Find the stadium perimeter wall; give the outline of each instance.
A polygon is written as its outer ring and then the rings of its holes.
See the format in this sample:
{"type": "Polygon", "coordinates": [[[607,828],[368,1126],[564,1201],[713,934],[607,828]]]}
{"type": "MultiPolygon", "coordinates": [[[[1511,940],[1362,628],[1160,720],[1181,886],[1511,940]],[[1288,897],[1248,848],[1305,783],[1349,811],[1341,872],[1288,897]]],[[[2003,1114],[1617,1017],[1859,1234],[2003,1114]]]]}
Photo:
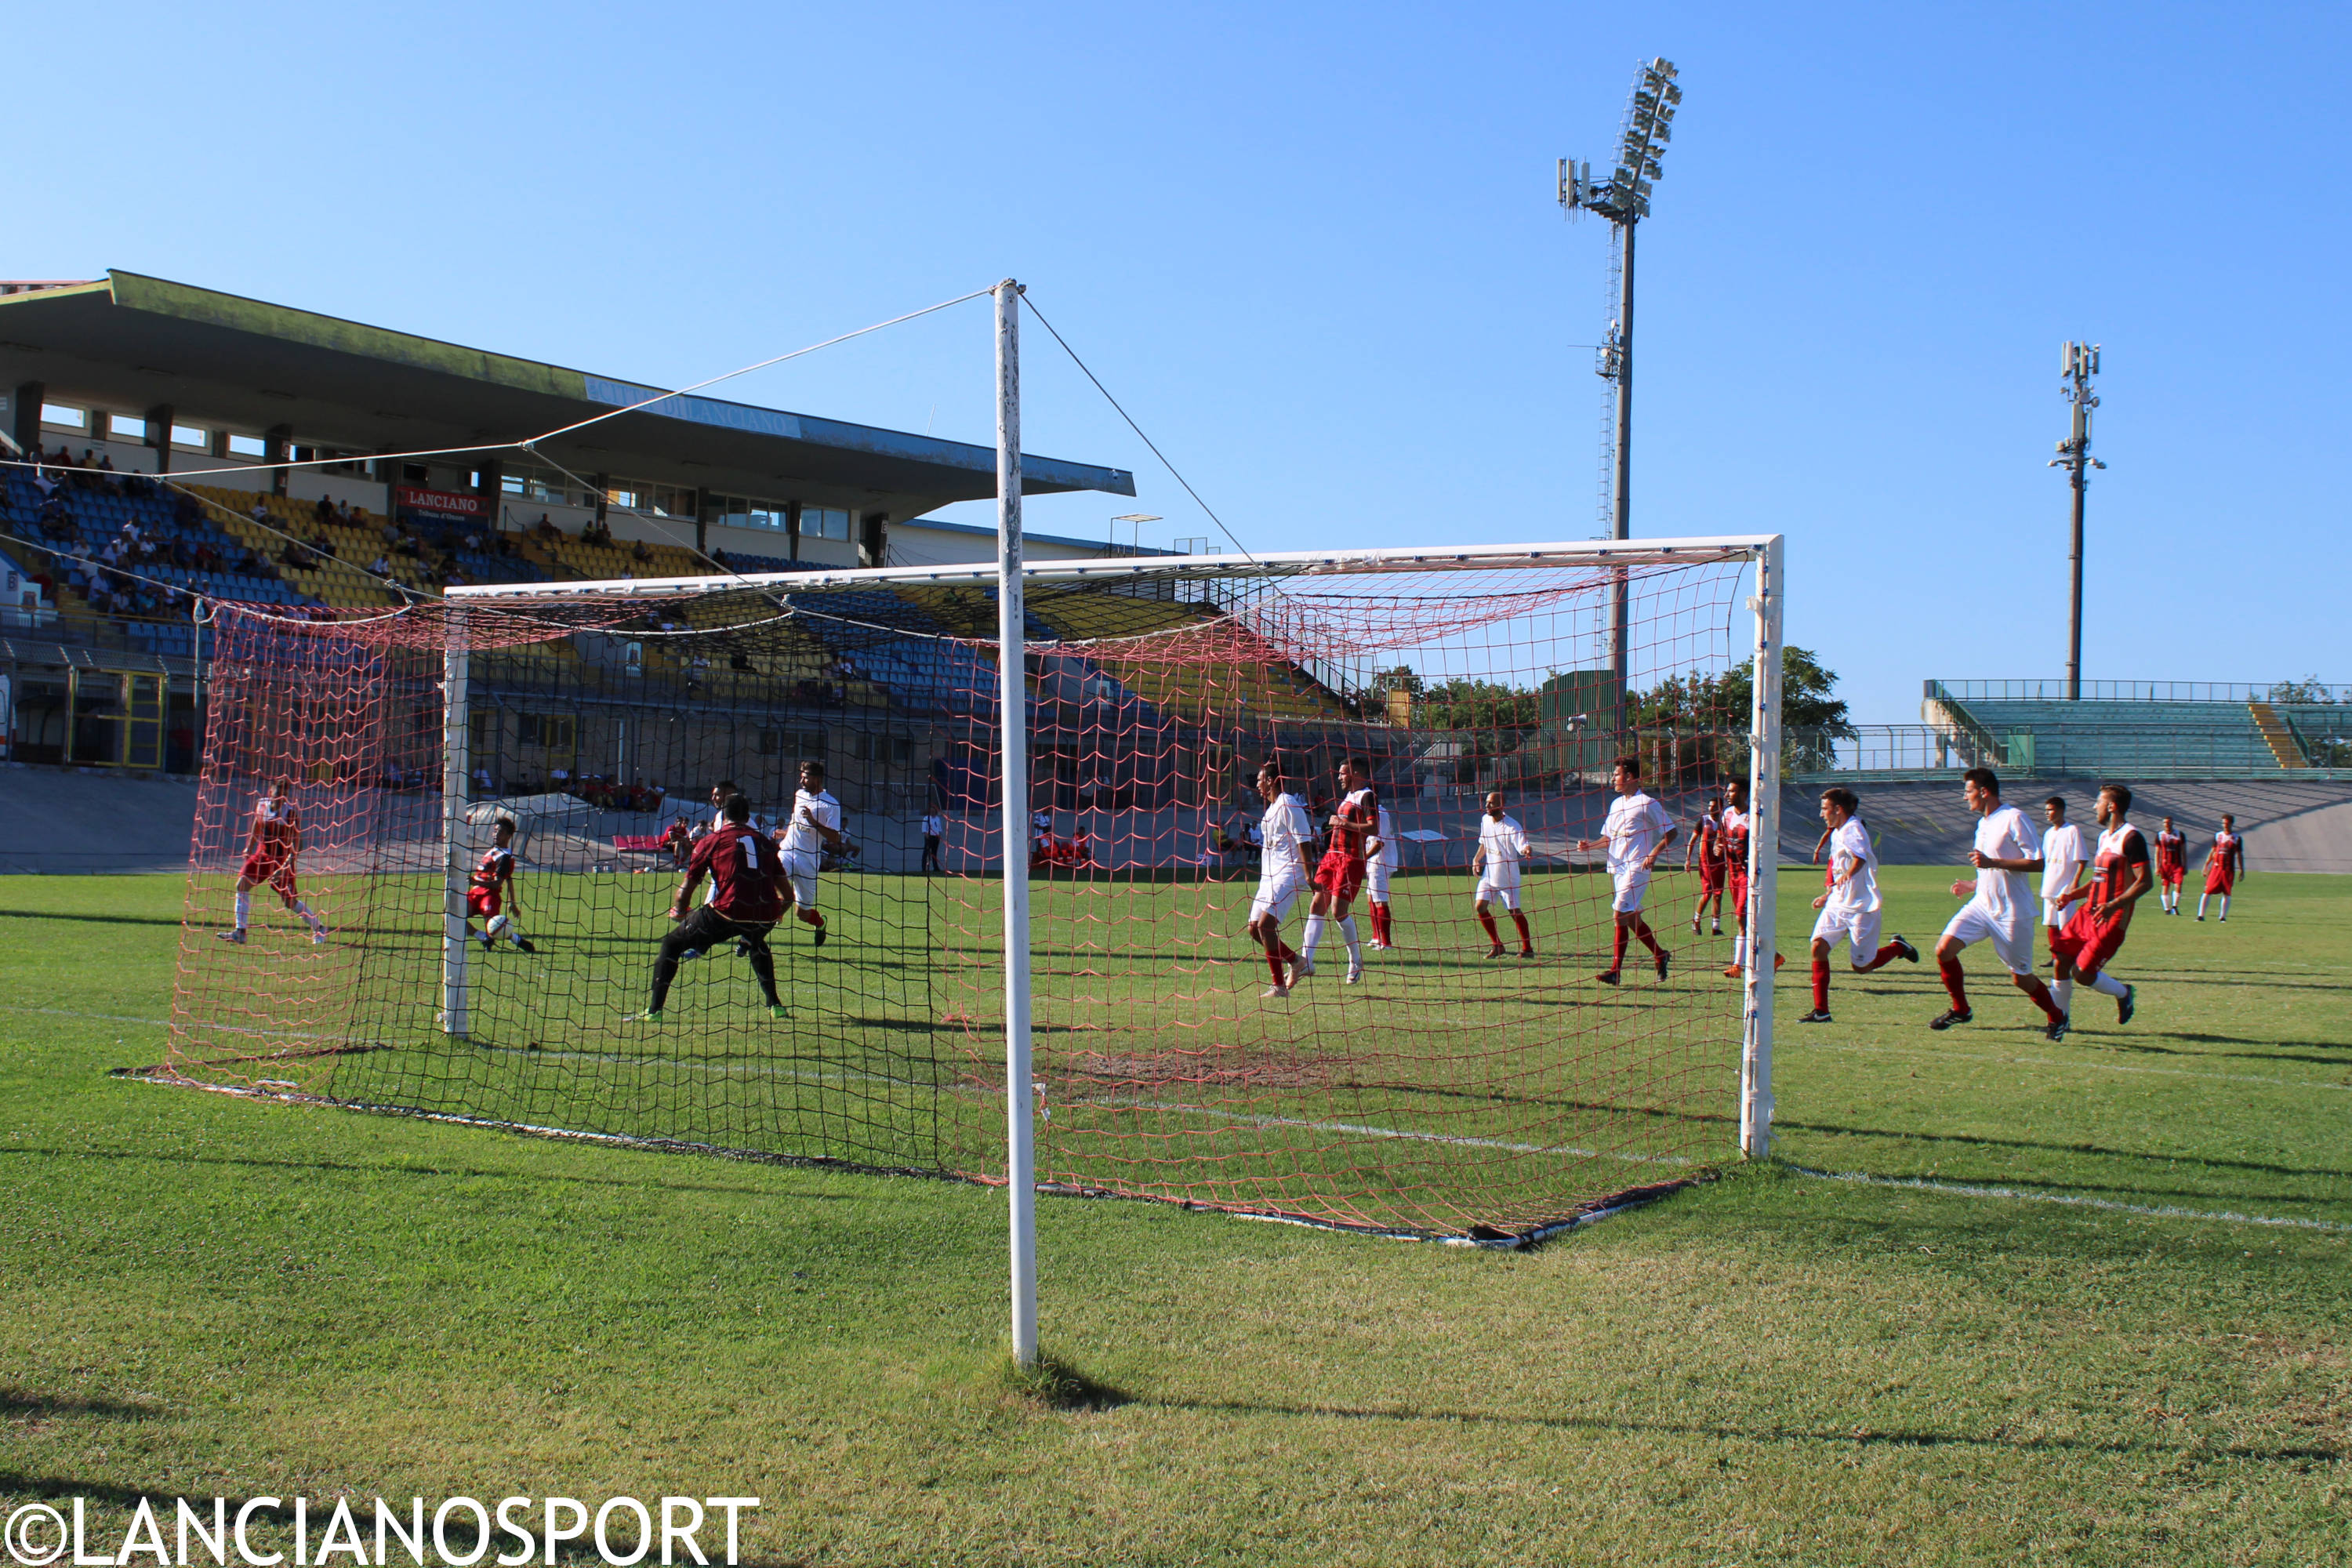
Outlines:
{"type": "MultiPolygon", "coordinates": [[[[0,766],[0,874],[185,873],[197,795],[193,778],[17,765],[0,766]]],[[[2134,819],[2151,830],[2168,811],[2195,840],[2212,832],[2224,810],[2236,814],[2253,870],[2352,873],[2352,783],[2270,781],[2170,782],[2137,788],[2134,819]]],[[[1888,864],[1959,864],[1974,826],[1956,782],[1853,783],[1864,816],[1888,864]]],[[[1172,858],[1179,839],[1196,845],[1202,812],[1055,813],[1057,834],[1093,833],[1114,865],[1172,858]]],[[[1394,802],[1402,831],[1423,828],[1446,834],[1446,843],[1411,847],[1407,866],[1450,864],[1466,857],[1478,805],[1466,795],[1459,800],[1394,802]]],[[[859,812],[848,825],[876,869],[913,869],[920,848],[916,821],[859,812]]],[[[1783,786],[1781,857],[1785,864],[1807,862],[1818,835],[1818,784],[1783,786]]],[[[1596,796],[1524,816],[1540,848],[1556,850],[1568,837],[1594,832],[1603,798],[1596,796]]],[[[2053,793],[2064,796],[2075,819],[2088,823],[2100,780],[2063,778],[2008,781],[2007,798],[2038,816],[2039,802],[2053,793]]],[[[569,855],[584,855],[613,834],[657,831],[653,817],[599,812],[583,822],[569,855]]],[[[1671,804],[1685,820],[1696,811],[1696,798],[1677,797],[1671,804]]],[[[1227,874],[1244,874],[1250,858],[1236,856],[1226,860],[1227,874]]],[[[421,865],[438,863],[432,845],[416,845],[421,865]]],[[[646,855],[629,862],[666,867],[667,861],[646,855]]]]}

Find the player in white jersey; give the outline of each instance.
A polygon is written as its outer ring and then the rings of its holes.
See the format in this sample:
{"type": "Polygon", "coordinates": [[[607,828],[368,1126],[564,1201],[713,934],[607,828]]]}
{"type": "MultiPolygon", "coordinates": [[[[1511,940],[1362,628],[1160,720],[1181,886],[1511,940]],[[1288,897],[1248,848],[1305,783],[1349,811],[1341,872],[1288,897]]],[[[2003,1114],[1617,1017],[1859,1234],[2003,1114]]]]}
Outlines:
{"type": "Polygon", "coordinates": [[[1877,861],[1868,830],[1858,816],[1859,801],[1850,790],[1832,786],[1821,795],[1821,816],[1825,825],[1830,880],[1826,890],[1812,901],[1819,914],[1811,933],[1812,1011],[1799,1019],[1809,1024],[1832,1022],[1828,1004],[1831,954],[1840,939],[1848,942],[1851,968],[1857,973],[1872,973],[1898,957],[1917,963],[1918,951],[1899,933],[1883,947],[1878,943],[1883,903],[1875,880],[1877,861]]]}
{"type": "Polygon", "coordinates": [[[1972,1020],[1958,955],[1968,944],[1988,939],[2016,985],[2040,1007],[2047,1019],[2046,1038],[2063,1039],[2067,1019],[2044,984],[2033,973],[2032,888],[2027,876],[2044,869],[2040,840],[2021,811],[2001,804],[1998,776],[1989,768],[1976,767],[1963,774],[1966,803],[1980,818],[1968,859],[1979,875],[1952,883],[1952,895],[1969,900],[1944,930],[1936,949],[1941,978],[1953,1005],[1929,1026],[1940,1031],[1972,1020]]]}
{"type": "Polygon", "coordinates": [[[841,830],[842,816],[839,801],[825,789],[826,771],[822,763],[812,760],[803,762],[790,822],[781,844],[782,858],[801,921],[814,928],[814,945],[822,948],[827,938],[827,926],[816,904],[819,872],[826,851],[839,851],[848,842],[841,830]]]}
{"type": "Polygon", "coordinates": [[[2088,854],[2081,827],[2068,820],[2065,799],[2053,795],[2043,802],[2046,826],[2040,836],[2044,864],[2041,887],[2042,904],[2041,921],[2052,952],[2054,968],[2057,938],[2068,917],[2069,895],[2087,865],[2088,854]]]}
{"type": "MultiPolygon", "coordinates": [[[[702,837],[722,829],[726,825],[723,808],[726,801],[740,793],[739,786],[730,779],[723,779],[712,784],[709,797],[713,812],[707,826],[699,827],[692,836],[690,843],[698,843],[702,837]]],[[[707,906],[716,895],[718,884],[715,879],[705,882],[702,891],[702,903],[707,906]]]]}
{"type": "Polygon", "coordinates": [[[1614,764],[1613,782],[1619,797],[1610,807],[1600,838],[1578,840],[1580,851],[1605,846],[1613,886],[1614,934],[1612,964],[1596,976],[1601,984],[1618,985],[1629,935],[1636,935],[1653,954],[1657,976],[1661,982],[1667,978],[1670,958],[1641,914],[1643,900],[1656,858],[1677,835],[1677,828],[1660,804],[1641,789],[1642,763],[1634,757],[1622,757],[1614,764]]]}
{"type": "Polygon", "coordinates": [[[1490,941],[1489,959],[1503,957],[1506,950],[1489,906],[1498,903],[1510,913],[1520,941],[1520,957],[1525,960],[1535,958],[1528,921],[1519,907],[1520,867],[1531,851],[1524,827],[1507,813],[1505,794],[1498,790],[1487,795],[1471,868],[1475,881],[1473,910],[1490,941]]]}
{"type": "Polygon", "coordinates": [[[1377,951],[1387,951],[1394,946],[1390,896],[1391,879],[1401,859],[1394,822],[1386,804],[1378,805],[1376,832],[1379,844],[1378,853],[1368,859],[1367,883],[1374,938],[1368,946],[1377,951]]]}
{"type": "Polygon", "coordinates": [[[1313,971],[1282,939],[1280,927],[1292,904],[1312,886],[1313,873],[1307,848],[1314,835],[1305,803],[1286,791],[1279,763],[1270,760],[1263,763],[1256,776],[1257,792],[1267,806],[1260,824],[1261,877],[1249,911],[1248,934],[1263,947],[1274,983],[1261,994],[1263,999],[1286,998],[1297,978],[1313,971]]]}

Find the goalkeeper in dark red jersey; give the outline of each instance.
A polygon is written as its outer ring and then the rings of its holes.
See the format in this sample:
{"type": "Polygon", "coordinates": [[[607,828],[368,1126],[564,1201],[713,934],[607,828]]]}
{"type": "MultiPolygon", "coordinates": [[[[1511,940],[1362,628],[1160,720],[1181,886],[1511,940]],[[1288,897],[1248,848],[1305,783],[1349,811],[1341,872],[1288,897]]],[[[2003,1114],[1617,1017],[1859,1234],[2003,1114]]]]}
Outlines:
{"type": "Polygon", "coordinates": [[[630,1021],[662,1024],[667,996],[681,963],[731,942],[748,957],[772,1017],[789,1016],[777,993],[772,955],[767,944],[768,934],[792,906],[792,887],[774,841],[749,825],[750,802],[740,794],[730,796],[720,808],[721,826],[698,843],[667,913],[677,926],[663,941],[656,959],[650,1004],[644,1013],[630,1016],[630,1021]],[[695,889],[707,874],[715,888],[709,901],[688,913],[695,889]]]}

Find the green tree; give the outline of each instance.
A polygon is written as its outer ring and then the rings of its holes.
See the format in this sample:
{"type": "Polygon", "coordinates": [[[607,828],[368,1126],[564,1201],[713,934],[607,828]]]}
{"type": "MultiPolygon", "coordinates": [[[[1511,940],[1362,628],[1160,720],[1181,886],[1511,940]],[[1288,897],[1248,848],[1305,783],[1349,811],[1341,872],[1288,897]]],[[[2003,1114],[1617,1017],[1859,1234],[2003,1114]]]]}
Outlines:
{"type": "MultiPolygon", "coordinates": [[[[1783,773],[1826,771],[1831,766],[1834,741],[1855,736],[1846,701],[1834,696],[1837,674],[1824,668],[1812,651],[1784,644],[1782,664],[1783,773]]],[[[1741,662],[1717,676],[1670,679],[1634,699],[1636,726],[1695,733],[1730,732],[1744,736],[1752,710],[1754,691],[1751,663],[1741,662]]],[[[1745,740],[1723,746],[1722,766],[1734,773],[1745,765],[1745,740]]]]}

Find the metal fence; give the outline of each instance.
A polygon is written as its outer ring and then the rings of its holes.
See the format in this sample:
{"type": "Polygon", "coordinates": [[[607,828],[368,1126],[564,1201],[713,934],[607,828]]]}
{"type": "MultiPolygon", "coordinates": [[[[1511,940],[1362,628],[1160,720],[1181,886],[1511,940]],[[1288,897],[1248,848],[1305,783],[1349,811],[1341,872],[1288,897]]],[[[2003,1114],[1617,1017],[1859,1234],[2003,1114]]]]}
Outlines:
{"type": "MultiPolygon", "coordinates": [[[[2083,701],[2220,702],[2241,703],[2254,701],[2333,704],[2352,702],[2352,685],[2292,680],[2263,683],[2169,681],[2083,681],[2083,701]]],[[[2063,679],[1928,680],[1924,683],[1923,697],[1929,701],[2062,701],[2069,699],[2063,679]]]]}

